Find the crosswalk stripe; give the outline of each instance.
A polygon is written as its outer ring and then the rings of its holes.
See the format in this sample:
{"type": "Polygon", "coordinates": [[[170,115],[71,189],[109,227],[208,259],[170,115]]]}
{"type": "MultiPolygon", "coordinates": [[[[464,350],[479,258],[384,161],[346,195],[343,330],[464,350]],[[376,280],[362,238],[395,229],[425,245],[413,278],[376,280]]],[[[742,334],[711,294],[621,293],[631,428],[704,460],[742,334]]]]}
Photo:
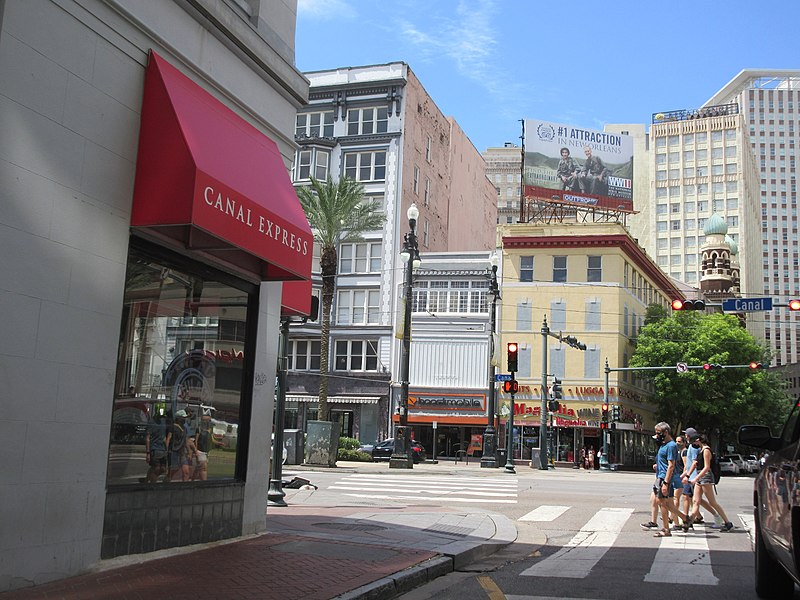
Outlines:
{"type": "Polygon", "coordinates": [[[675,584],[708,585],[717,585],[719,581],[713,574],[708,543],[705,535],[696,534],[678,535],[661,538],[659,549],[652,563],[650,571],[645,577],[645,582],[655,582],[675,584]]]}
{"type": "Polygon", "coordinates": [[[523,516],[518,519],[520,521],[537,521],[541,522],[546,521],[553,521],[559,517],[571,507],[567,506],[547,505],[542,505],[523,516]]]}
{"type": "MultiPolygon", "coordinates": [[[[446,498],[442,496],[431,497],[421,496],[386,495],[370,494],[362,494],[344,493],[345,496],[367,499],[398,500],[412,500],[417,501],[432,500],[437,501],[446,498]]],[[[493,503],[514,504],[518,503],[516,499],[510,500],[495,498],[464,498],[448,495],[446,499],[448,503],[458,502],[469,503],[493,503]]]]}
{"type": "Polygon", "coordinates": [[[584,578],[612,546],[626,522],[633,513],[633,509],[625,508],[604,508],[593,516],[572,539],[567,545],[553,555],[523,571],[519,575],[526,576],[556,577],[565,578],[584,578]]]}
{"type": "Polygon", "coordinates": [[[394,476],[358,474],[346,476],[345,480],[355,480],[393,482],[414,482],[412,483],[426,482],[446,485],[492,487],[518,487],[518,480],[501,478],[494,479],[484,478],[442,478],[423,476],[394,476]]]}
{"type": "Polygon", "coordinates": [[[416,493],[420,494],[425,493],[443,495],[459,494],[472,496],[495,497],[500,498],[517,497],[517,493],[507,492],[497,493],[485,491],[474,491],[462,489],[457,489],[453,490],[433,488],[427,489],[423,489],[411,487],[391,487],[380,485],[374,485],[366,487],[361,487],[357,485],[348,484],[346,485],[332,485],[327,489],[337,490],[360,491],[372,491],[395,492],[416,493]]]}

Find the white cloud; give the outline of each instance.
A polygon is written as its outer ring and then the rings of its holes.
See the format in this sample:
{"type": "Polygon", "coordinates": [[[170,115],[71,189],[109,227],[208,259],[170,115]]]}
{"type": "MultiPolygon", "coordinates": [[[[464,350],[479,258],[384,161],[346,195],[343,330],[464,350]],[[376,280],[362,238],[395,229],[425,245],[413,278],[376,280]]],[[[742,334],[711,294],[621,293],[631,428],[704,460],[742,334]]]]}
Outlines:
{"type": "Polygon", "coordinates": [[[312,19],[327,20],[342,18],[348,19],[354,17],[356,13],[355,9],[345,0],[298,0],[298,15],[302,17],[307,17],[312,19]]]}

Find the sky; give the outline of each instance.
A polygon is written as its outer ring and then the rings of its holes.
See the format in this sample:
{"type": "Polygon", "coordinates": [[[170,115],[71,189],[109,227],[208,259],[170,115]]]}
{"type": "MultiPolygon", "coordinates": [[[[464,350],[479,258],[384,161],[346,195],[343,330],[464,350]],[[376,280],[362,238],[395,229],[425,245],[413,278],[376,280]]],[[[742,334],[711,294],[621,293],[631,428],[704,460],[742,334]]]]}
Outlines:
{"type": "Polygon", "coordinates": [[[725,2],[674,0],[659,2],[640,0],[357,0],[298,0],[296,64],[301,72],[406,61],[444,115],[454,117],[479,152],[508,143],[521,144],[521,119],[542,119],[590,129],[602,129],[606,123],[650,123],[653,113],[699,107],[745,68],[772,69],[800,69],[800,48],[796,41],[800,4],[797,0],[729,0],[725,2]]]}

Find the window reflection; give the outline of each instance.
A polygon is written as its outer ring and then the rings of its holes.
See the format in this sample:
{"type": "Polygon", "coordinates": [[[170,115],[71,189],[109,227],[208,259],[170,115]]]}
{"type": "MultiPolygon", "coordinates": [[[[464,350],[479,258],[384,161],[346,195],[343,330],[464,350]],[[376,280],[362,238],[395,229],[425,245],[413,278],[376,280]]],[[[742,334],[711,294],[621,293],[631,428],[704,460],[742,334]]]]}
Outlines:
{"type": "Polygon", "coordinates": [[[234,478],[240,417],[248,293],[204,275],[173,267],[132,248],[127,270],[110,442],[108,484],[132,484],[196,481],[234,478]]]}

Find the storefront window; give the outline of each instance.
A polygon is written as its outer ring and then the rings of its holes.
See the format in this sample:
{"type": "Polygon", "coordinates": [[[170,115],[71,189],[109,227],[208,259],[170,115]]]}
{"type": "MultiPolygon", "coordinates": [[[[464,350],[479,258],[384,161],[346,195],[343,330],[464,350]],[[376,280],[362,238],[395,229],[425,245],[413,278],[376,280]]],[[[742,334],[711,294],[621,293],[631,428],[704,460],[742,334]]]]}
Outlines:
{"type": "Polygon", "coordinates": [[[228,277],[189,263],[179,266],[133,245],[128,258],[111,431],[107,480],[109,485],[140,484],[230,479],[235,477],[242,400],[248,304],[256,291],[234,288],[228,277]]]}

